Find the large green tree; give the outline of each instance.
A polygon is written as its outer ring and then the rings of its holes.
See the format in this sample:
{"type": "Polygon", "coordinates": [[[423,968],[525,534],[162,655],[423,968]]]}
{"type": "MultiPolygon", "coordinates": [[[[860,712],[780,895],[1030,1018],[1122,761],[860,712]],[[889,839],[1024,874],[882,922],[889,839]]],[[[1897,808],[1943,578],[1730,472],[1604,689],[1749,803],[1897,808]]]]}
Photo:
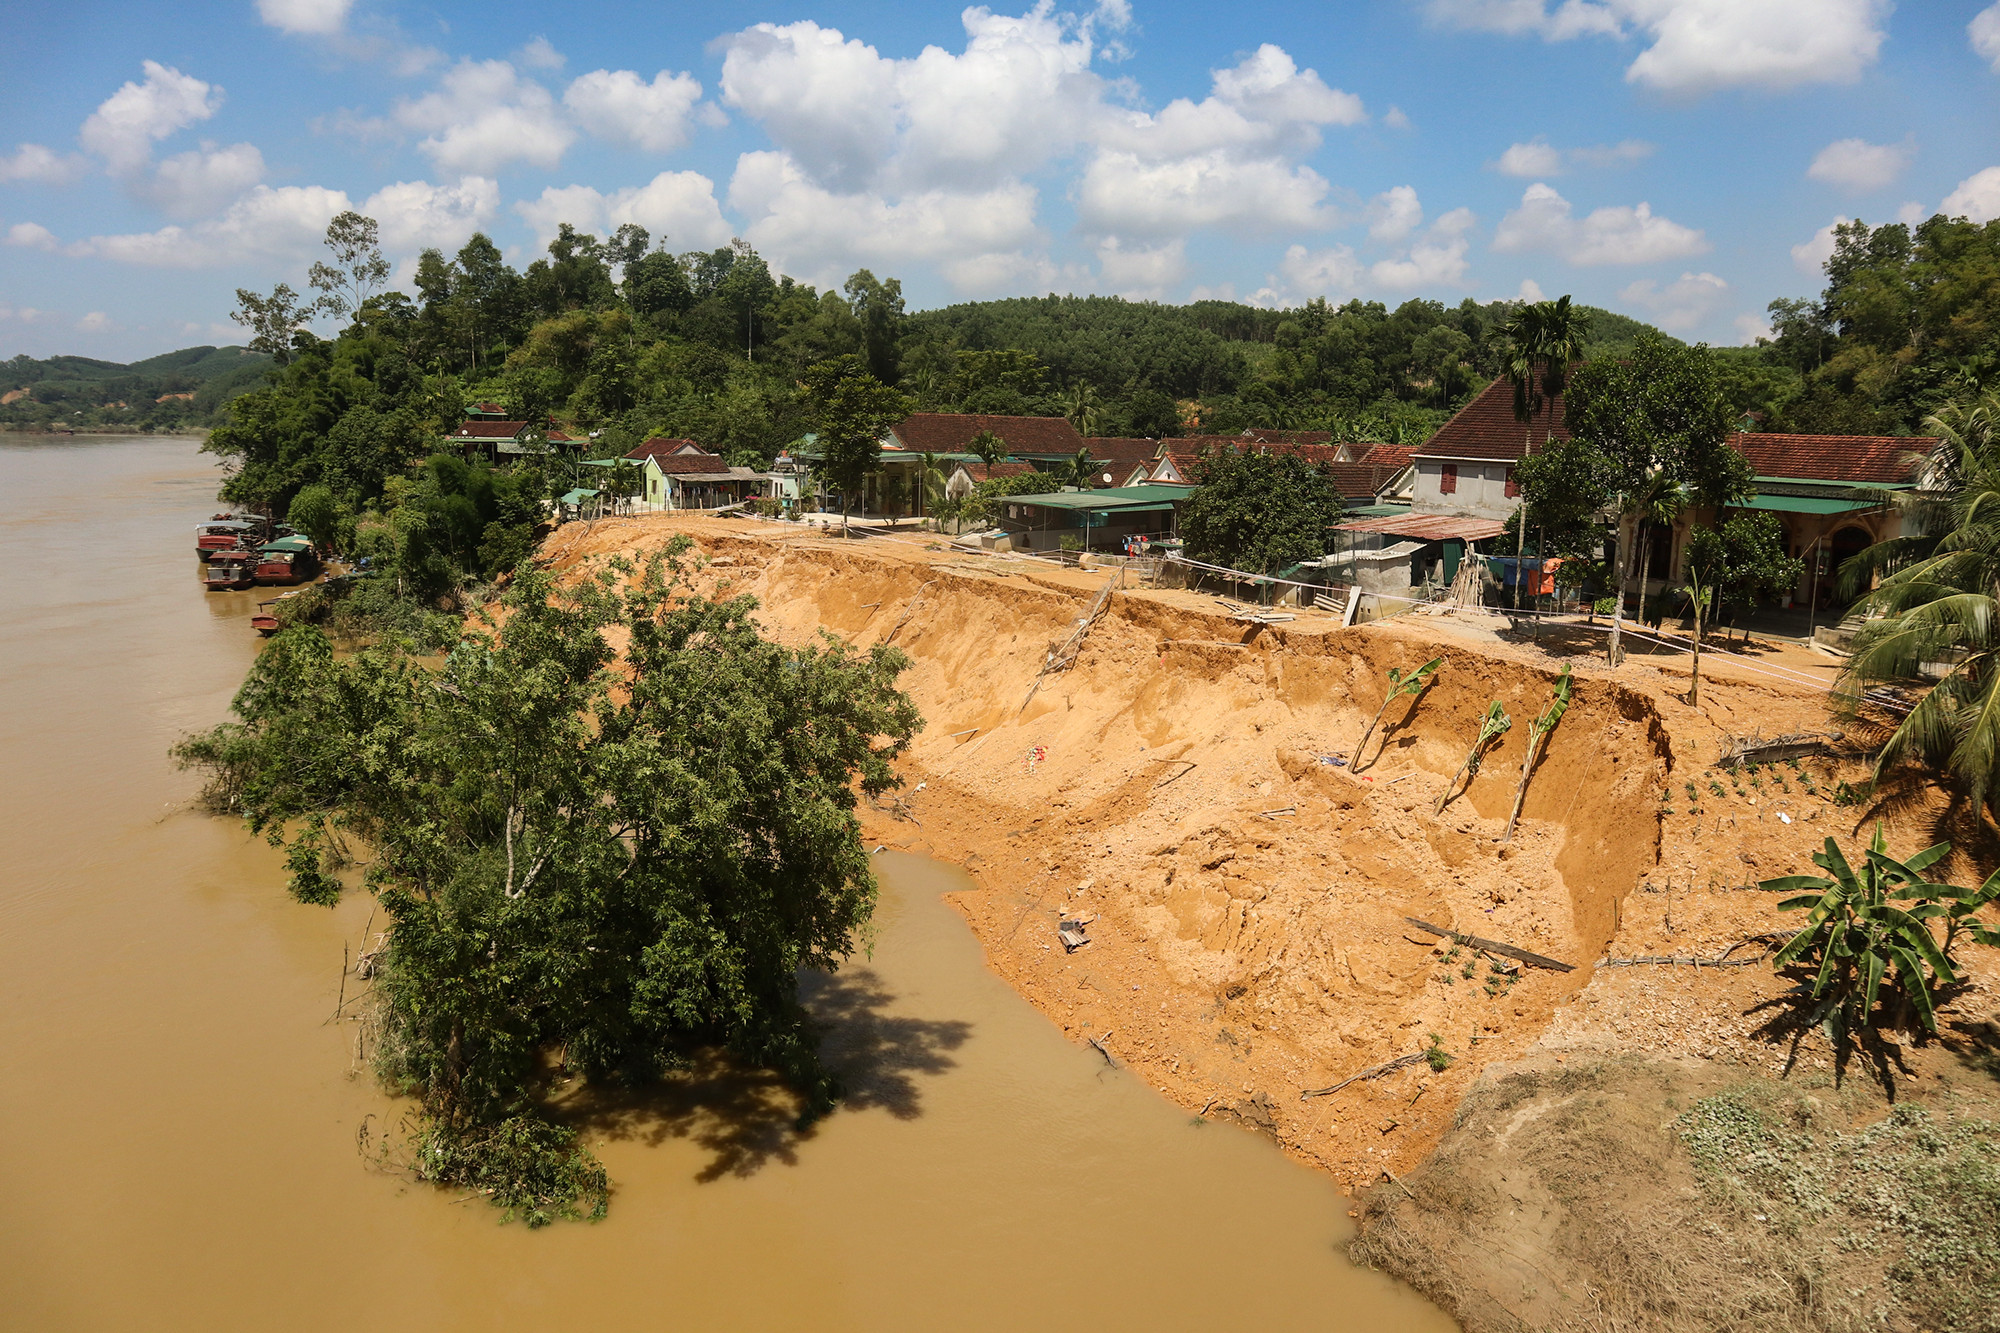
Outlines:
{"type": "Polygon", "coordinates": [[[1199,486],[1182,504],[1177,523],[1188,554],[1195,559],[1257,574],[1276,574],[1299,561],[1321,557],[1330,548],[1330,529],[1345,508],[1339,488],[1327,468],[1292,453],[1247,452],[1217,446],[1201,456],[1194,469],[1199,486]]]}
{"type": "Polygon", "coordinates": [[[842,497],[844,523],[854,498],[862,491],[868,478],[880,470],[880,447],[890,428],[910,413],[909,397],[886,385],[866,369],[858,356],[845,356],[819,363],[806,372],[800,390],[811,414],[821,458],[819,470],[842,497]]]}
{"type": "Polygon", "coordinates": [[[891,646],[858,653],[832,637],[790,648],[761,636],[748,597],[717,601],[685,585],[674,552],[630,581],[614,571],[566,585],[531,570],[438,666],[386,643],[344,656],[313,626],[286,628],[260,658],[234,705],[238,720],[182,744],[180,760],[209,770],[215,799],[287,849],[295,894],[314,903],[338,896],[335,850],[355,840],[369,848],[368,884],[388,922],[387,950],[378,961],[383,1074],[418,1099],[426,1118],[412,1163],[432,1179],[487,1189],[534,1221],[603,1205],[603,1175],[569,1133],[547,1120],[534,1089],[551,1060],[598,1086],[646,1081],[707,1045],[782,1072],[816,1112],[839,1091],[816,1060],[817,1035],[798,999],[800,970],[833,970],[854,949],[874,903],[874,883],[854,813],[858,800],[896,787],[892,764],[921,722],[894,682],[907,660],[891,646]]]}

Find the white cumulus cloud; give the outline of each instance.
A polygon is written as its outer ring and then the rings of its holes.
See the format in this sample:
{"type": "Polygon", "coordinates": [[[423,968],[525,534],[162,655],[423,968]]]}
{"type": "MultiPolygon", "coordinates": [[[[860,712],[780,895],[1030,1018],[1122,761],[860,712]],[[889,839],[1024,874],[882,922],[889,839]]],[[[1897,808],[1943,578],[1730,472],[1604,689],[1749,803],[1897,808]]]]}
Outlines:
{"type": "Polygon", "coordinates": [[[603,234],[629,222],[645,227],[656,243],[666,244],[674,250],[709,249],[727,243],[732,231],[721,215],[711,179],[691,171],[660,172],[649,184],[606,193],[585,185],[546,188],[538,198],[517,203],[514,207],[536,232],[538,245],[545,246],[564,221],[583,231],[603,234]]]}
{"type": "Polygon", "coordinates": [[[825,286],[834,283],[856,264],[880,268],[928,262],[961,291],[972,290],[997,273],[1038,266],[1043,237],[1035,221],[1037,197],[1033,187],[1015,180],[976,192],[941,190],[913,192],[892,200],[871,194],[841,194],[820,185],[784,153],[764,152],[743,153],[728,189],[729,203],[748,223],[743,235],[777,266],[825,286]]]}
{"type": "Polygon", "coordinates": [[[143,167],[149,161],[153,143],[181,129],[212,116],[221,104],[222,92],[215,86],[149,59],[142,64],[143,80],[126,83],[106,100],[83,122],[78,137],[84,148],[102,158],[113,172],[130,172],[143,167]]]}
{"type": "Polygon", "coordinates": [[[266,165],[260,151],[253,144],[241,143],[226,147],[204,144],[196,150],[170,156],[159,163],[152,178],[142,186],[143,194],[171,217],[200,217],[222,209],[264,178],[266,165]]]}
{"type": "Polygon", "coordinates": [[[1100,282],[1106,289],[1134,300],[1163,300],[1184,281],[1188,270],[1184,242],[1176,240],[1153,246],[1129,246],[1117,237],[1104,237],[1096,247],[1100,282]]]}
{"type": "Polygon", "coordinates": [[[1511,144],[1491,166],[1501,174],[1522,178],[1543,178],[1562,174],[1571,169],[1622,166],[1643,160],[1652,154],[1655,145],[1639,140],[1625,140],[1615,144],[1588,146],[1565,149],[1554,147],[1544,138],[1511,144]]]}
{"type": "Polygon", "coordinates": [[[555,70],[562,68],[567,62],[565,57],[545,36],[537,35],[522,46],[516,54],[515,58],[519,64],[531,68],[555,70]]]}
{"type": "Polygon", "coordinates": [[[6,233],[5,242],[8,246],[42,250],[54,250],[57,245],[57,239],[47,228],[31,221],[12,225],[6,233]]]}
{"type": "Polygon", "coordinates": [[[1423,211],[1417,193],[1413,187],[1405,185],[1395,187],[1371,200],[1367,213],[1370,237],[1378,241],[1395,242],[1404,239],[1422,223],[1423,211]]]}
{"type": "Polygon", "coordinates": [[[91,333],[106,331],[115,327],[109,315],[101,311],[91,311],[79,318],[75,326],[80,332],[91,333]]]}
{"type": "Polygon", "coordinates": [[[1525,190],[1519,207],[1501,219],[1492,248],[1511,253],[1547,252],[1579,265],[1639,264],[1686,257],[1706,252],[1710,247],[1702,232],[1653,214],[1649,204],[1602,207],[1578,220],[1569,201],[1547,184],[1537,183],[1525,190]]]}
{"type": "Polygon", "coordinates": [[[1878,145],[1859,138],[1849,138],[1831,142],[1815,156],[1807,171],[1808,178],[1860,193],[1880,190],[1895,182],[1906,166],[1914,150],[1911,143],[1878,145]]]}
{"type": "Polygon", "coordinates": [[[1773,331],[1768,320],[1764,315],[1746,312],[1736,316],[1731,324],[1740,346],[1753,346],[1761,339],[1766,339],[1772,337],[1773,331]]]}
{"type": "Polygon", "coordinates": [[[1734,85],[1776,90],[1812,83],[1850,83],[1876,61],[1885,38],[1891,0],[1422,0],[1432,20],[1447,25],[1561,41],[1589,36],[1637,40],[1645,46],[1626,68],[1626,80],[1671,93],[1700,93],[1734,85]]]}
{"type": "Polygon", "coordinates": [[[343,31],[354,0],[255,0],[260,19],[267,25],[293,35],[331,35],[343,31]]]}
{"type": "Polygon", "coordinates": [[[1840,216],[1817,231],[1806,241],[1791,247],[1789,251],[1795,268],[1804,273],[1819,274],[1835,249],[1835,229],[1852,221],[1844,216],[1840,216]]]}
{"type": "Polygon", "coordinates": [[[315,186],[254,187],[218,216],[184,226],[176,224],[146,233],[99,235],[63,247],[70,254],[150,267],[207,268],[264,260],[296,261],[319,256],[327,225],[336,214],[352,208],[379,220],[384,248],[393,257],[428,246],[456,247],[496,213],[499,200],[497,182],[470,176],[451,186],[432,186],[424,182],[399,182],[385,187],[356,205],[344,191],[315,186]]]}
{"type": "Polygon", "coordinates": [[[1627,286],[1619,294],[1623,300],[1648,312],[1653,323],[1668,332],[1688,333],[1700,326],[1727,298],[1730,288],[1726,281],[1713,273],[1684,272],[1677,280],[1662,286],[1653,279],[1642,279],[1627,286]]]}
{"type": "Polygon", "coordinates": [[[1462,207],[1442,215],[1406,252],[1373,264],[1368,271],[1373,287],[1393,291],[1426,290],[1463,284],[1468,267],[1469,233],[1477,221],[1471,211],[1462,207]]]}
{"type": "MultiPolygon", "coordinates": [[[[1355,292],[1365,271],[1351,247],[1339,244],[1317,250],[1295,243],[1287,249],[1279,267],[1284,288],[1300,300],[1322,297],[1337,305],[1355,292]]],[[[1273,276],[1272,287],[1278,286],[1279,279],[1273,276]]],[[[1290,305],[1296,301],[1288,299],[1282,302],[1290,305]]]]}
{"type": "Polygon", "coordinates": [[[1965,216],[1975,222],[1984,223],[2000,217],[2000,166],[1986,168],[1961,182],[1940,206],[1940,211],[1948,216],[1965,216]]]}
{"type": "Polygon", "coordinates": [[[27,181],[48,184],[67,184],[81,175],[85,167],[85,161],[77,155],[60,155],[39,144],[21,143],[12,156],[0,157],[0,181],[27,181]]]}
{"type": "Polygon", "coordinates": [[[392,117],[400,127],[427,135],[418,146],[442,171],[488,175],[516,161],[547,169],[556,166],[576,136],[549,91],[538,82],[522,77],[510,62],[499,60],[475,61],[466,58],[444,73],[437,91],[398,103],[392,117]]]}
{"type": "Polygon", "coordinates": [[[582,75],[571,83],[564,95],[564,103],[580,127],[594,136],[655,153],[665,153],[683,146],[689,139],[703,86],[688,74],[661,71],[649,82],[630,70],[613,71],[601,69],[582,75]]]}
{"type": "Polygon", "coordinates": [[[2000,3],[1995,3],[1977,14],[1968,24],[1968,33],[1972,49],[1979,55],[1990,62],[1994,71],[2000,74],[2000,3]]]}

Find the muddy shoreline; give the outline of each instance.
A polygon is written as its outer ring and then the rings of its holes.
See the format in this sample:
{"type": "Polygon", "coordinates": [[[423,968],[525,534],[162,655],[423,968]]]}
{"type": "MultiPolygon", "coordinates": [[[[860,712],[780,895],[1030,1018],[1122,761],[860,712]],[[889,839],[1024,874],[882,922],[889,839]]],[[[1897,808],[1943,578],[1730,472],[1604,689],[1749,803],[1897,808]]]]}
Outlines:
{"type": "MultiPolygon", "coordinates": [[[[1785,924],[1753,881],[1802,869],[1821,842],[1883,816],[1897,847],[1961,838],[1956,876],[1982,878],[1995,852],[1947,791],[1915,791],[1893,810],[1835,806],[1832,791],[1863,771],[1859,755],[1822,757],[1746,788],[1712,768],[1732,736],[1826,728],[1826,695],[1799,680],[1832,680],[1832,662],[1798,650],[1705,656],[1701,709],[1686,705],[1684,666],[1636,655],[1615,673],[1602,665],[1600,637],[1505,641],[1488,626],[1415,616],[1350,630],[1309,614],[1281,627],[1245,627],[1190,592],[1118,591],[1071,668],[1035,684],[1047,655],[1110,575],[951,552],[921,537],[846,544],[770,523],[650,518],[564,529],[545,553],[560,569],[653,549],[684,530],[709,562],[698,579],[718,593],[752,593],[769,632],[796,640],[825,630],[861,646],[893,637],[915,663],[904,679],[928,724],[907,758],[905,791],[864,815],[870,840],[965,865],[980,888],[954,897],[995,971],[1059,1026],[1194,1115],[1246,1122],[1355,1193],[1375,1221],[1446,1141],[1490,1131],[1477,1122],[1497,1081],[1609,1059],[1696,1063],[1698,1079],[1635,1079],[1634,1090],[1833,1074],[1822,1035],[1773,1031],[1770,1011],[1788,984],[1767,968],[1599,967],[1613,957],[1711,958],[1785,924]],[[1517,837],[1500,842],[1533,718],[1565,661],[1575,674],[1575,700],[1536,767],[1517,837]],[[1323,758],[1347,753],[1381,700],[1385,672],[1443,654],[1446,665],[1415,706],[1392,706],[1359,774],[1323,758]],[[1516,720],[1464,795],[1433,811],[1492,699],[1516,720]],[[1410,927],[1411,916],[1575,964],[1569,973],[1510,967],[1410,927]],[[1305,1095],[1433,1045],[1446,1054],[1321,1095],[1305,1095]],[[1060,918],[1084,921],[1090,943],[1070,953],[1055,932],[1060,918]]],[[[1482,1290],[1465,1235],[1463,1283],[1415,1280],[1475,1327],[1507,1327],[1453,1292],[1482,1290]]],[[[1972,954],[1966,1013],[1995,1008],[1992,958],[1972,954]]],[[[1454,1263],[1434,1236],[1426,1263],[1454,1263]]],[[[1360,1252],[1388,1264],[1395,1245],[1360,1252]]]]}

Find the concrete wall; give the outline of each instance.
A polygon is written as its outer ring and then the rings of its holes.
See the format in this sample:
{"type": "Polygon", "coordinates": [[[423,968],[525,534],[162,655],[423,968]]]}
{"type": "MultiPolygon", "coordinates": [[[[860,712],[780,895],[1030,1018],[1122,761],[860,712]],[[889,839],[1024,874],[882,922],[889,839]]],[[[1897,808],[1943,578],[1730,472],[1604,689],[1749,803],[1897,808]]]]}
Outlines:
{"type": "Polygon", "coordinates": [[[1415,483],[1412,497],[1414,512],[1443,514],[1504,520],[1518,510],[1520,499],[1506,495],[1506,478],[1513,465],[1506,462],[1478,462],[1420,459],[1415,462],[1415,483]],[[1447,494],[1441,490],[1445,466],[1456,466],[1457,480],[1455,493],[1447,494]]]}

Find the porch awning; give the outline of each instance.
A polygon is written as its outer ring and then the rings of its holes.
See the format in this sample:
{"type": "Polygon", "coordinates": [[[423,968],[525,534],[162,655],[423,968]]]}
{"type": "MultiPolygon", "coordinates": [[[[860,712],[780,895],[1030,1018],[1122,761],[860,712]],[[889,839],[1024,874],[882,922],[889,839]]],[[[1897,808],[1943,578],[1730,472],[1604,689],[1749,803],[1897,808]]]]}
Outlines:
{"type": "Polygon", "coordinates": [[[1829,515],[1881,508],[1878,502],[1845,498],[1757,493],[1745,504],[1731,507],[1774,512],[1829,515]]]}
{"type": "Polygon", "coordinates": [[[571,490],[562,497],[560,504],[573,507],[579,505],[589,498],[594,497],[599,494],[598,490],[590,488],[577,488],[571,490]]]}

